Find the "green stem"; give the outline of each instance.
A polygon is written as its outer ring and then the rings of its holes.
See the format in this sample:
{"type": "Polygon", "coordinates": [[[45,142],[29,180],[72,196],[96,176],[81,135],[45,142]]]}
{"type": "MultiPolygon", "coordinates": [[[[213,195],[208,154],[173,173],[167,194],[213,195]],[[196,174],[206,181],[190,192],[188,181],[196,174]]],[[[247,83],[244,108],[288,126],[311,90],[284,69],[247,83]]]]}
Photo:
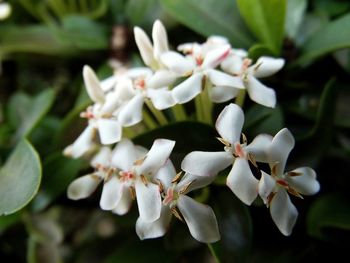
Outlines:
{"type": "Polygon", "coordinates": [[[212,124],[213,120],[212,119],[212,112],[213,104],[211,100],[209,95],[210,83],[207,81],[205,81],[204,89],[200,95],[202,100],[202,109],[204,120],[205,123],[212,124]]]}
{"type": "Polygon", "coordinates": [[[150,129],[154,129],[158,127],[157,123],[154,120],[150,114],[145,110],[143,110],[143,121],[147,128],[150,129]]]}
{"type": "Polygon", "coordinates": [[[177,104],[171,108],[174,115],[176,121],[183,121],[187,119],[187,115],[183,105],[181,104],[177,104]]]}
{"type": "Polygon", "coordinates": [[[168,124],[168,120],[167,119],[163,113],[162,111],[156,109],[151,102],[151,101],[146,99],[145,102],[147,106],[154,116],[160,125],[166,125],[168,124]]]}
{"type": "Polygon", "coordinates": [[[212,245],[209,243],[207,243],[208,249],[209,247],[210,252],[214,259],[216,263],[220,263],[220,261],[217,254],[214,249],[212,245]]]}
{"type": "Polygon", "coordinates": [[[199,95],[195,97],[195,101],[196,115],[197,121],[202,122],[203,122],[204,117],[203,115],[202,108],[203,110],[202,105],[202,100],[200,95],[199,95]]]}
{"type": "Polygon", "coordinates": [[[242,108],[243,106],[246,94],[246,90],[242,89],[241,89],[238,94],[235,100],[235,103],[242,108]]]}
{"type": "Polygon", "coordinates": [[[131,139],[136,136],[136,132],[130,127],[124,127],[123,130],[123,135],[128,138],[131,139]]]}

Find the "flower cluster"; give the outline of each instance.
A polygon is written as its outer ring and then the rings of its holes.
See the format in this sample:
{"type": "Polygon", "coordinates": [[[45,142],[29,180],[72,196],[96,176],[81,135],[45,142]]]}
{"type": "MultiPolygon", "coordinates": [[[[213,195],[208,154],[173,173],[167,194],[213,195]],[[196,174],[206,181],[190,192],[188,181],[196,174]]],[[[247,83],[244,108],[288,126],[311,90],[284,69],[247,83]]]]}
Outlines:
{"type": "Polygon", "coordinates": [[[237,104],[229,103],[218,116],[215,125],[220,141],[223,145],[223,151],[215,152],[194,151],[186,155],[181,164],[181,171],[177,173],[169,157],[176,143],[167,139],[156,139],[149,150],[133,144],[127,135],[140,129],[151,129],[168,123],[169,118],[163,113],[164,109],[176,121],[187,120],[187,114],[183,104],[194,100],[197,121],[212,124],[212,104],[228,102],[246,92],[254,102],[269,107],[275,107],[276,103],[275,91],[261,83],[259,79],[274,74],[284,66],[284,59],[261,56],[254,64],[245,50],[233,49],[226,38],[217,36],[209,37],[205,43],[186,43],[179,46],[178,51],[170,50],[165,29],[160,21],[156,21],[153,26],[152,37],[153,43],[142,29],[136,27],[134,31],[135,39],[143,61],[146,66],[128,69],[122,68],[116,70],[114,75],[104,80],[100,81],[89,66],[84,66],[83,73],[86,90],[93,103],[80,115],[89,122],[86,128],[73,144],[65,148],[65,154],[77,158],[98,149],[91,161],[94,172],[79,178],[72,182],[68,189],[68,198],[75,200],[88,197],[93,193],[99,184],[104,183],[100,201],[100,208],[122,215],[129,211],[132,201],[136,199],[139,212],[139,217],[136,223],[136,232],[141,239],[160,237],[164,235],[169,225],[172,215],[186,223],[192,236],[198,241],[208,243],[215,242],[221,238],[213,209],[186,195],[191,191],[208,186],[216,177],[219,172],[232,165],[227,177],[226,184],[243,203],[251,205],[259,196],[270,210],[271,216],[280,231],[285,235],[290,235],[298,214],[290,199],[289,194],[300,198],[304,195],[312,195],[319,191],[319,185],[314,171],[308,167],[302,167],[285,173],[286,160],[294,145],[294,138],[288,129],[284,128],[273,137],[265,134],[258,135],[249,145],[242,131],[244,120],[243,110],[237,104]],[[263,167],[270,167],[269,172],[263,167]],[[109,147],[115,143],[114,149],[109,147]]]}

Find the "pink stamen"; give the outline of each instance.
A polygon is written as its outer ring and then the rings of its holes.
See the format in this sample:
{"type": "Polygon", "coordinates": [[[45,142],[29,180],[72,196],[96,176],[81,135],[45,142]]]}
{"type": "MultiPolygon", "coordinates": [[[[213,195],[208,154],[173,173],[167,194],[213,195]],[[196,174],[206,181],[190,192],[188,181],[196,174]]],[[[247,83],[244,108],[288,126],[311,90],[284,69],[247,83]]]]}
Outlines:
{"type": "Polygon", "coordinates": [[[203,62],[203,58],[199,56],[195,57],[196,64],[199,66],[202,65],[203,62]]]}
{"type": "Polygon", "coordinates": [[[252,60],[250,59],[245,58],[243,61],[240,73],[239,75],[245,74],[244,73],[248,68],[251,64],[252,62],[252,60]]]}
{"type": "Polygon", "coordinates": [[[167,205],[172,201],[173,201],[174,196],[174,192],[173,188],[168,188],[167,191],[166,195],[163,201],[164,206],[165,205],[167,205]]]}
{"type": "Polygon", "coordinates": [[[245,153],[243,149],[242,148],[241,144],[237,142],[234,144],[235,153],[238,157],[243,158],[245,158],[245,153]]]}
{"type": "Polygon", "coordinates": [[[133,179],[134,177],[134,173],[130,171],[122,171],[118,174],[120,175],[120,179],[122,182],[126,182],[133,179]]]}
{"type": "Polygon", "coordinates": [[[282,179],[279,179],[275,181],[277,182],[277,183],[284,187],[289,187],[288,181],[287,183],[286,181],[282,179]]]}
{"type": "Polygon", "coordinates": [[[143,90],[145,87],[145,79],[142,78],[137,80],[136,79],[135,84],[136,88],[143,90]]]}

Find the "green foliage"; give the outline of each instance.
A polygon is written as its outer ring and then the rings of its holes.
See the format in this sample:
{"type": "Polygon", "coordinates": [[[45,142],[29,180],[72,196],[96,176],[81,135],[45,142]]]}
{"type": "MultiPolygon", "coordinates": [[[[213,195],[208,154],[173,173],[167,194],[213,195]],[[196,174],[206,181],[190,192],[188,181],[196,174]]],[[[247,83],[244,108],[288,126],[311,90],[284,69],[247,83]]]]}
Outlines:
{"type": "Polygon", "coordinates": [[[38,154],[28,141],[23,139],[16,147],[6,162],[0,170],[0,215],[6,215],[11,214],[19,210],[25,206],[30,202],[37,192],[41,181],[41,166],[38,154]]]}

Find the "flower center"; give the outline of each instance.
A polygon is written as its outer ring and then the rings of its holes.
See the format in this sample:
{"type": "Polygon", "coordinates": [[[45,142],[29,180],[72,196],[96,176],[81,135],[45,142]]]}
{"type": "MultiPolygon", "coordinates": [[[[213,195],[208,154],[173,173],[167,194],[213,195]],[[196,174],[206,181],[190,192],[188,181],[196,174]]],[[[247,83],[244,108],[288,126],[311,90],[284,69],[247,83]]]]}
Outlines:
{"type": "Polygon", "coordinates": [[[81,118],[85,118],[88,119],[88,120],[96,118],[95,117],[95,116],[93,112],[93,110],[91,106],[89,106],[86,110],[86,111],[81,112],[80,115],[81,118]]]}
{"type": "Polygon", "coordinates": [[[237,156],[241,158],[245,158],[246,155],[244,149],[243,149],[241,144],[238,142],[237,141],[234,145],[234,151],[236,155],[237,156]]]}
{"type": "Polygon", "coordinates": [[[203,61],[203,57],[199,56],[196,56],[195,59],[196,63],[198,66],[202,65],[202,64],[204,60],[203,61]]]}
{"type": "Polygon", "coordinates": [[[136,88],[142,90],[144,90],[146,85],[145,79],[143,78],[138,78],[140,79],[136,79],[134,83],[136,88]]]}
{"type": "Polygon", "coordinates": [[[176,201],[178,198],[178,194],[174,189],[173,187],[169,187],[167,190],[166,194],[163,200],[163,204],[165,205],[174,206],[176,202],[176,201]]]}
{"type": "Polygon", "coordinates": [[[120,171],[119,174],[120,181],[125,183],[126,182],[132,181],[135,177],[135,174],[133,172],[129,171],[120,171]]]}

